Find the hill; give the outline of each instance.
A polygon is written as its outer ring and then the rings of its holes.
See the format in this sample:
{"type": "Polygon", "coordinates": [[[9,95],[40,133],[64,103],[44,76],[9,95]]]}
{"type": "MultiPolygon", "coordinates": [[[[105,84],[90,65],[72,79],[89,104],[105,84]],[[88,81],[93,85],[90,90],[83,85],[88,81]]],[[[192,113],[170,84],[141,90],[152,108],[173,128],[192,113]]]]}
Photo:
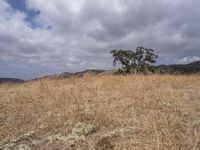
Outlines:
{"type": "Polygon", "coordinates": [[[40,78],[31,79],[33,80],[44,79],[44,78],[53,79],[59,79],[71,77],[80,77],[86,75],[86,74],[91,75],[98,75],[108,71],[104,70],[90,69],[89,69],[87,70],[86,70],[78,72],[73,73],[67,72],[66,72],[59,74],[50,75],[44,76],[40,78]]]}
{"type": "MultiPolygon", "coordinates": [[[[157,73],[166,74],[195,74],[200,73],[200,61],[196,61],[188,64],[181,64],[163,65],[155,66],[156,71],[157,73]]],[[[92,69],[82,71],[73,73],[67,72],[66,72],[59,74],[47,75],[39,78],[35,78],[28,81],[32,81],[46,78],[51,79],[59,79],[71,77],[79,77],[83,76],[87,74],[88,75],[108,75],[115,74],[117,71],[117,69],[106,70],[92,69]]],[[[0,83],[9,83],[7,82],[16,83],[21,83],[25,82],[24,80],[12,78],[0,78],[0,83]]]]}
{"type": "Polygon", "coordinates": [[[24,80],[15,78],[0,78],[0,84],[3,83],[21,83],[26,82],[24,80]]]}
{"type": "MultiPolygon", "coordinates": [[[[167,73],[172,74],[191,74],[200,73],[200,61],[196,61],[188,64],[179,64],[165,65],[155,66],[156,72],[163,74],[167,73]]],[[[88,69],[90,70],[86,70],[79,72],[72,73],[66,72],[59,75],[48,76],[48,77],[53,78],[67,77],[78,76],[82,76],[86,74],[93,75],[102,75],[111,74],[115,74],[117,70],[116,69],[108,70],[104,70],[88,69]]]]}
{"type": "Polygon", "coordinates": [[[195,61],[197,62],[193,62],[188,64],[182,64],[166,65],[161,65],[156,67],[156,69],[159,71],[157,72],[164,73],[180,74],[189,74],[200,73],[200,61],[195,61]]]}
{"type": "Polygon", "coordinates": [[[78,72],[72,73],[66,72],[59,75],[58,77],[63,77],[78,76],[83,76],[87,74],[92,75],[97,75],[101,73],[105,72],[105,70],[89,69],[87,70],[86,70],[78,72]]]}
{"type": "Polygon", "coordinates": [[[149,76],[141,75],[129,75],[125,76],[121,75],[116,76],[110,75],[99,75],[71,78],[64,78],[52,80],[48,79],[21,84],[9,85],[5,84],[0,86],[0,149],[4,150],[9,149],[56,150],[133,150],[131,149],[139,150],[143,149],[148,150],[166,150],[170,149],[177,150],[200,150],[199,132],[200,134],[200,120],[199,116],[200,100],[200,76],[192,75],[188,76],[180,75],[153,75],[149,76]]]}

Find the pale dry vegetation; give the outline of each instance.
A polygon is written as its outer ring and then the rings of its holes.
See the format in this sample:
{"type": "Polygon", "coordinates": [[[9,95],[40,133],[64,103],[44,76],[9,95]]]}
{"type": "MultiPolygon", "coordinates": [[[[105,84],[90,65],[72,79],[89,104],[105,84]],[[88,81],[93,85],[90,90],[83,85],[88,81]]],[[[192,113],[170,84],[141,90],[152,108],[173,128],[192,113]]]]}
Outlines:
{"type": "Polygon", "coordinates": [[[180,76],[160,75],[144,76],[140,75],[118,76],[106,75],[108,76],[88,76],[55,80],[46,79],[38,81],[34,81],[21,84],[8,84],[0,85],[0,149],[73,149],[82,150],[107,149],[126,150],[139,149],[156,150],[173,149],[187,150],[191,149],[196,150],[200,149],[200,76],[180,76]]]}

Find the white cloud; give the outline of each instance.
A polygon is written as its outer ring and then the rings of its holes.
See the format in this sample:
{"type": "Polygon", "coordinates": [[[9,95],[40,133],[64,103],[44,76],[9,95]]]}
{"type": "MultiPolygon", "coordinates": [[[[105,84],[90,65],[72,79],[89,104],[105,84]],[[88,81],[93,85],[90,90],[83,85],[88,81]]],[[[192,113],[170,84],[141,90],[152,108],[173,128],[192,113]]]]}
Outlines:
{"type": "Polygon", "coordinates": [[[200,61],[200,57],[196,56],[187,56],[189,57],[185,57],[177,61],[177,63],[186,64],[197,61],[200,61]]]}
{"type": "Polygon", "coordinates": [[[110,50],[118,48],[127,49],[134,49],[138,46],[150,47],[155,49],[159,53],[161,64],[165,59],[169,64],[170,60],[174,60],[180,54],[184,56],[191,54],[197,57],[200,56],[199,46],[200,38],[199,26],[200,22],[200,17],[199,0],[190,0],[185,1],[179,0],[166,0],[162,1],[158,0],[151,1],[141,0],[50,0],[26,0],[27,9],[33,9],[41,12],[36,18],[37,24],[42,24],[42,28],[31,28],[30,22],[25,21],[27,14],[12,9],[10,5],[4,0],[0,0],[0,70],[4,69],[3,74],[1,71],[0,76],[5,75],[10,75],[16,77],[30,78],[36,76],[65,71],[77,71],[89,68],[112,68],[112,59],[109,53],[110,50]],[[7,69],[4,68],[6,63],[7,69]]]}

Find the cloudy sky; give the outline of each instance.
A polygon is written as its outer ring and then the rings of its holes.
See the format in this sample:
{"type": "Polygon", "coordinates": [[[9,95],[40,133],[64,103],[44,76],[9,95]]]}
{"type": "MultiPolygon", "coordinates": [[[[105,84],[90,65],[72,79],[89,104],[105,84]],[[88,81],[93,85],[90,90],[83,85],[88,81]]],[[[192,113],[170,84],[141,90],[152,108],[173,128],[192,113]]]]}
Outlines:
{"type": "Polygon", "coordinates": [[[159,56],[158,64],[185,63],[200,60],[200,0],[105,0],[0,0],[0,77],[12,77],[28,79],[49,74],[65,72],[73,72],[91,68],[102,69],[107,69],[112,68],[112,58],[109,52],[113,49],[128,49],[133,50],[138,46],[142,46],[155,49],[159,56]]]}

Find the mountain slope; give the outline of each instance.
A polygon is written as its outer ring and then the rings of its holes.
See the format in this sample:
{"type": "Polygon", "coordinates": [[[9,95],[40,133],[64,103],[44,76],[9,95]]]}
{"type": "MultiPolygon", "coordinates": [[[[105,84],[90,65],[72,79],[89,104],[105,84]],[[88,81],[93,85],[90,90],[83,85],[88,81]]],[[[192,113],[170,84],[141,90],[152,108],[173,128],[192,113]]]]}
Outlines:
{"type": "Polygon", "coordinates": [[[200,61],[195,61],[197,62],[193,62],[188,64],[183,64],[167,65],[161,65],[157,67],[156,67],[160,73],[171,73],[184,74],[188,74],[199,73],[200,71],[200,61]]]}
{"type": "Polygon", "coordinates": [[[15,78],[0,78],[0,84],[3,83],[21,83],[26,82],[24,80],[15,78]]]}
{"type": "Polygon", "coordinates": [[[86,70],[78,72],[72,73],[67,73],[69,72],[61,74],[61,76],[82,76],[86,74],[95,75],[105,72],[105,70],[90,69],[89,69],[87,70],[86,70]]]}
{"type": "MultiPolygon", "coordinates": [[[[172,74],[189,74],[200,73],[200,61],[197,61],[192,63],[186,64],[181,64],[165,65],[155,66],[156,72],[159,73],[163,74],[167,73],[172,74]]],[[[107,70],[90,69],[82,71],[73,73],[67,72],[65,72],[61,74],[50,75],[39,78],[36,79],[50,78],[53,79],[64,78],[78,76],[83,76],[87,74],[92,75],[98,75],[115,74],[117,71],[117,69],[107,70]]]]}

